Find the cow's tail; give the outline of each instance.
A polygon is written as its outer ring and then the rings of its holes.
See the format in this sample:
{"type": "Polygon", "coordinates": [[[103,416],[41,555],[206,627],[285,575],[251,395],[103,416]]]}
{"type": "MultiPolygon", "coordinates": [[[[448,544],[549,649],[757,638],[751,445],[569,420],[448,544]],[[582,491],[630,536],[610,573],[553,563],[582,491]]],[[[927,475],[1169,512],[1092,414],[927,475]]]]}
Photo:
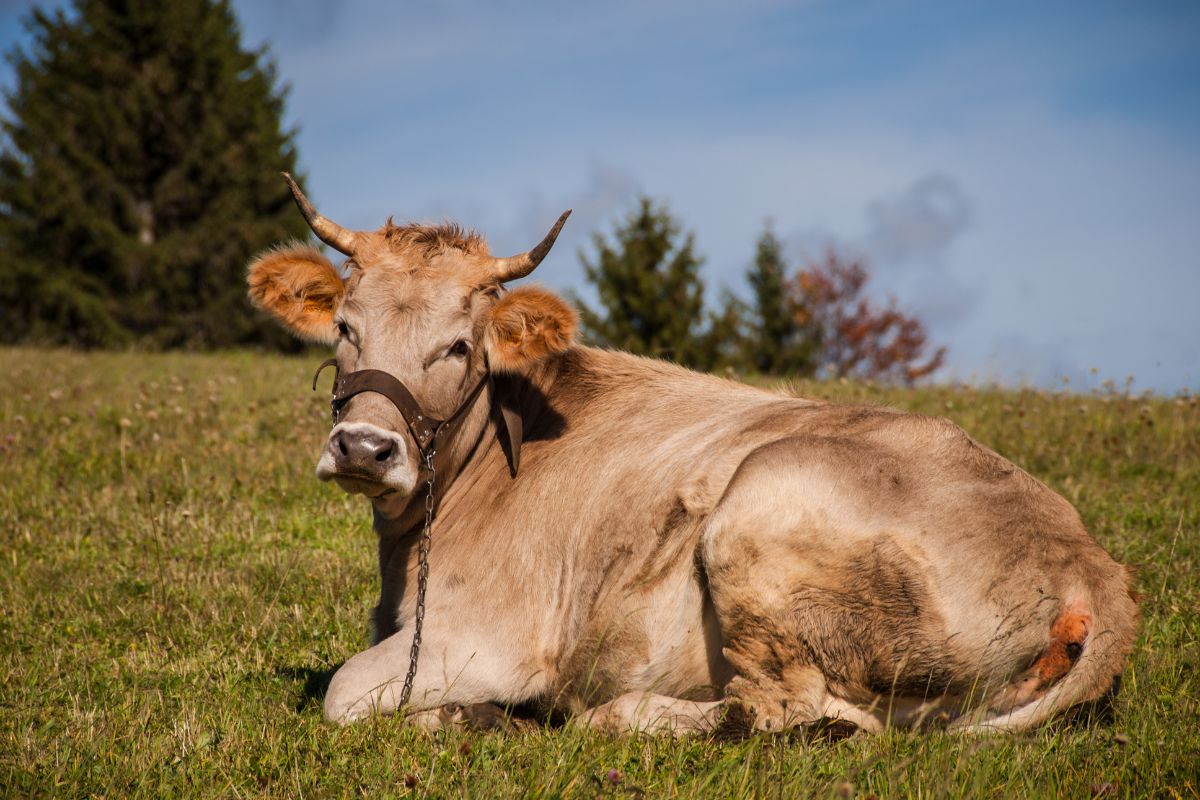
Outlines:
{"type": "Polygon", "coordinates": [[[1125,573],[1104,588],[1109,591],[1092,593],[1090,602],[1069,602],[1053,624],[1048,648],[1031,669],[1054,681],[1035,698],[1009,710],[979,719],[966,717],[950,727],[964,734],[1023,730],[1038,725],[1078,705],[1099,699],[1112,690],[1121,673],[1136,636],[1138,623],[1137,603],[1129,591],[1129,574],[1125,573]]]}

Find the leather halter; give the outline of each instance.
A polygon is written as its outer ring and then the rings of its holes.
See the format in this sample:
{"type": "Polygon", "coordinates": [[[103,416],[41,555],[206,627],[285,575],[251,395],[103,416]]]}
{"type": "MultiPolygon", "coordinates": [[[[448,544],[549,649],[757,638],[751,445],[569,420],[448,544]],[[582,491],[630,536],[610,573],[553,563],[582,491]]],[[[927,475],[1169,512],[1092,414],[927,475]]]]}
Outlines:
{"type": "MultiPolygon", "coordinates": [[[[440,465],[439,451],[445,451],[474,402],[486,384],[494,386],[490,369],[485,373],[454,412],[444,420],[428,415],[405,385],[392,374],[379,370],[368,369],[342,374],[338,368],[336,358],[329,358],[320,364],[313,378],[314,392],[321,372],[330,365],[335,368],[335,376],[331,400],[332,419],[335,425],[339,422],[342,408],[352,397],[365,392],[374,392],[383,395],[395,406],[404,419],[420,455],[420,464],[432,463],[440,465]]],[[[501,398],[499,402],[508,438],[511,474],[514,478],[518,472],[523,431],[522,417],[513,404],[501,398]]]]}

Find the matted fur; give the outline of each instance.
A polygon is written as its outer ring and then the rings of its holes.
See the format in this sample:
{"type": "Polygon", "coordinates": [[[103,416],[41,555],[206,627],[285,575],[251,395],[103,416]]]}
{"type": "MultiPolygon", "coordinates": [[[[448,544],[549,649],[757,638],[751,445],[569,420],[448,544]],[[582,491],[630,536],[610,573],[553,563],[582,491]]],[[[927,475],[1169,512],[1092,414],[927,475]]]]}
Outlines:
{"type": "Polygon", "coordinates": [[[463,228],[456,223],[446,222],[435,225],[417,224],[395,225],[389,217],[381,232],[387,242],[395,248],[414,248],[423,256],[427,258],[447,249],[457,249],[468,255],[475,256],[489,256],[489,251],[484,239],[478,233],[463,228]]]}
{"type": "Polygon", "coordinates": [[[344,283],[331,262],[315,249],[307,245],[291,244],[268,251],[257,258],[251,265],[248,272],[249,296],[256,306],[276,316],[290,331],[307,340],[329,344],[336,342],[337,336],[332,323],[332,315],[344,292],[344,283]]]}
{"type": "Polygon", "coordinates": [[[576,312],[559,297],[541,287],[521,287],[501,296],[492,309],[485,333],[485,339],[490,365],[494,370],[504,372],[517,372],[545,359],[550,355],[564,351],[573,343],[577,331],[578,323],[576,312]]]}

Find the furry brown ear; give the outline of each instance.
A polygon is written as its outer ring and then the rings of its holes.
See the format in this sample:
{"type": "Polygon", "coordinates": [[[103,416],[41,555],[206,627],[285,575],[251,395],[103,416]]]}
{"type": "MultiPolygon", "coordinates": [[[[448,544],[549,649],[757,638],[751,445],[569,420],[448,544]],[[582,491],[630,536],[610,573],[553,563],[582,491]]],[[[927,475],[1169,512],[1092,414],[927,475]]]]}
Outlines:
{"type": "Polygon", "coordinates": [[[293,334],[308,340],[329,344],[337,342],[337,333],[332,321],[333,314],[344,293],[345,284],[329,260],[312,247],[299,245],[289,245],[262,253],[250,266],[248,272],[249,296],[256,306],[272,314],[293,334]]]}
{"type": "Polygon", "coordinates": [[[537,287],[521,287],[508,292],[498,300],[491,310],[484,336],[490,367],[499,372],[516,372],[553,354],[566,350],[573,342],[578,325],[576,312],[564,301],[555,294],[537,287]]]}

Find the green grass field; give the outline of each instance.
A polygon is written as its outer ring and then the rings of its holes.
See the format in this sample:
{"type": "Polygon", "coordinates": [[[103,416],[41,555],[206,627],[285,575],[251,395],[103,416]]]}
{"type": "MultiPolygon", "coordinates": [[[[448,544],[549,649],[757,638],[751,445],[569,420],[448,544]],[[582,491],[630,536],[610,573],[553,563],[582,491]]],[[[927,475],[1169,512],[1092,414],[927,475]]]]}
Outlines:
{"type": "Polygon", "coordinates": [[[510,734],[453,731],[425,735],[388,718],[340,729],[322,721],[319,693],[331,669],[367,644],[367,615],[377,596],[375,545],[367,507],[313,478],[314,456],[327,430],[327,397],[307,389],[315,360],[236,354],[214,356],[101,354],[0,349],[0,666],[0,795],[237,797],[404,796],[780,796],[784,797],[1129,796],[1197,797],[1200,778],[1200,407],[1195,397],[1148,399],[1109,389],[1077,394],[936,388],[907,390],[838,383],[801,384],[795,389],[812,397],[874,403],[949,417],[1076,503],[1093,535],[1118,559],[1137,567],[1145,624],[1113,709],[1027,734],[965,739],[939,733],[860,736],[836,743],[761,737],[737,744],[606,737],[559,729],[510,734]]]}

